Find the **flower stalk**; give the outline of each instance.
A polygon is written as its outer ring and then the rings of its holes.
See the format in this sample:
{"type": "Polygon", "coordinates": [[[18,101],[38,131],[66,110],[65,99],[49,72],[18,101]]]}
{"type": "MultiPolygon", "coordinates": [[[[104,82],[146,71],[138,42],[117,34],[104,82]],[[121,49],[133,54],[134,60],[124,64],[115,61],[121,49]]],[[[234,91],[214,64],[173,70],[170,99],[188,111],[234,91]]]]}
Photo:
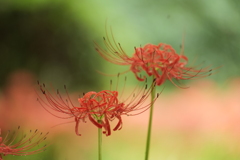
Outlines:
{"type": "MultiPolygon", "coordinates": [[[[98,128],[98,160],[102,160],[102,128],[98,128]]],[[[101,120],[98,120],[98,123],[101,123],[101,120]]]]}
{"type": "MultiPolygon", "coordinates": [[[[155,99],[156,89],[156,87],[153,87],[151,90],[151,103],[149,115],[148,129],[147,134],[146,148],[145,153],[145,160],[148,160],[149,156],[150,147],[151,135],[152,125],[153,111],[155,99]]],[[[154,77],[152,78],[154,79],[154,77]]],[[[154,80],[152,81],[154,82],[154,80]]]]}

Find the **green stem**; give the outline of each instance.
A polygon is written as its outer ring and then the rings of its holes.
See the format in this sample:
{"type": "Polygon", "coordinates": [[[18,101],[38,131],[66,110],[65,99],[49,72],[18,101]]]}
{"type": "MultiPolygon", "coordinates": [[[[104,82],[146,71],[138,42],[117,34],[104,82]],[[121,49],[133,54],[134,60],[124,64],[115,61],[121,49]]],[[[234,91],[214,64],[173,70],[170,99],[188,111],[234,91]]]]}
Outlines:
{"type": "MultiPolygon", "coordinates": [[[[98,128],[98,160],[102,160],[102,128],[98,128]]],[[[98,120],[99,123],[101,123],[101,120],[98,120]]]]}
{"type": "Polygon", "coordinates": [[[153,87],[151,91],[151,102],[150,111],[149,120],[148,127],[147,138],[146,147],[145,156],[145,160],[148,160],[149,156],[150,144],[151,137],[152,121],[153,114],[154,102],[156,90],[156,87],[153,87]]]}

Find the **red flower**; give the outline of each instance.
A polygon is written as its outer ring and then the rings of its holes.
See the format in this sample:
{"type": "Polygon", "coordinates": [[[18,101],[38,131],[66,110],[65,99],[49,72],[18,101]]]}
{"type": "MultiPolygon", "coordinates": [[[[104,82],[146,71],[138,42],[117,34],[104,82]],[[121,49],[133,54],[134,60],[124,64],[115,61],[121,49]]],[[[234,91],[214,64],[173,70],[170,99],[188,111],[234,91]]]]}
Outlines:
{"type": "Polygon", "coordinates": [[[45,97],[47,101],[46,103],[41,99],[39,99],[43,107],[50,113],[55,116],[59,118],[74,118],[76,124],[75,129],[76,134],[80,136],[78,129],[80,121],[86,122],[86,118],[90,120],[93,124],[99,128],[103,128],[104,129],[103,133],[107,136],[111,135],[110,121],[116,119],[119,121],[113,129],[114,131],[122,129],[122,120],[121,115],[128,115],[130,116],[137,115],[147,110],[150,106],[150,104],[144,104],[145,100],[147,99],[150,94],[151,89],[156,86],[154,82],[151,87],[148,88],[147,86],[143,89],[137,91],[132,94],[132,97],[128,97],[125,101],[121,101],[118,91],[104,90],[99,92],[95,92],[91,91],[83,95],[83,97],[78,99],[79,107],[73,105],[68,95],[67,91],[66,91],[68,98],[65,102],[57,91],[57,97],[55,97],[46,90],[44,85],[40,85],[40,88],[45,97]],[[65,114],[62,116],[58,116],[55,112],[59,112],[65,114]]]}
{"type": "MultiPolygon", "coordinates": [[[[39,153],[45,150],[46,146],[46,145],[43,146],[35,150],[31,150],[34,148],[39,145],[39,144],[45,140],[48,133],[44,134],[39,132],[38,130],[32,131],[30,129],[30,135],[25,134],[19,139],[16,137],[18,136],[16,132],[11,133],[9,130],[8,132],[4,139],[1,136],[0,139],[0,160],[3,160],[2,156],[11,155],[22,156],[29,155],[37,153],[39,153]]],[[[0,136],[1,134],[1,127],[0,129],[0,136]]],[[[20,128],[19,126],[18,130],[20,128]]]]}
{"type": "Polygon", "coordinates": [[[154,76],[156,79],[156,85],[162,85],[166,80],[170,80],[174,85],[180,88],[184,88],[175,83],[173,80],[184,80],[204,77],[212,75],[211,71],[213,70],[208,67],[197,69],[198,68],[193,66],[189,67],[187,66],[188,62],[188,58],[183,54],[183,44],[182,49],[180,54],[177,54],[175,50],[168,44],[160,43],[158,45],[148,44],[143,47],[135,48],[135,51],[132,57],[127,55],[119,43],[117,43],[112,35],[112,43],[107,32],[107,37],[103,38],[105,46],[106,46],[107,50],[106,50],[101,47],[95,42],[95,47],[98,53],[106,60],[112,63],[120,65],[129,65],[131,70],[139,81],[143,81],[147,77],[140,78],[140,73],[143,69],[147,74],[149,76],[154,76]]]}

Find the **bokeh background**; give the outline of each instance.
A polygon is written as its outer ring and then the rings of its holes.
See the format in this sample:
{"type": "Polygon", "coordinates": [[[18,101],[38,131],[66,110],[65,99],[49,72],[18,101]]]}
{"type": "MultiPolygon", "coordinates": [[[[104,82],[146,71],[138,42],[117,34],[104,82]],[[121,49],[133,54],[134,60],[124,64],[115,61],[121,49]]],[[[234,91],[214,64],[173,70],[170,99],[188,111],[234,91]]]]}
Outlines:
{"type": "MultiPolygon", "coordinates": [[[[91,90],[97,91],[109,88],[109,79],[116,78],[101,75],[98,71],[110,74],[126,71],[127,67],[117,66],[104,61],[95,51],[93,42],[103,45],[102,37],[106,35],[106,28],[112,28],[115,38],[130,56],[133,52],[135,47],[142,46],[148,43],[156,44],[163,42],[172,45],[179,53],[183,36],[185,40],[184,51],[194,65],[210,66],[214,68],[221,66],[214,75],[198,81],[190,81],[185,84],[191,88],[184,90],[177,88],[170,83],[166,83],[163,91],[155,106],[151,152],[150,159],[179,160],[236,160],[240,159],[240,70],[239,64],[240,56],[240,2],[236,0],[197,0],[193,1],[185,0],[152,0],[148,1],[140,0],[121,0],[117,1],[99,0],[71,0],[67,1],[57,0],[1,0],[0,5],[0,108],[0,126],[3,131],[14,130],[20,125],[25,130],[38,129],[44,132],[51,131],[48,141],[51,145],[47,150],[40,154],[23,157],[11,156],[4,157],[5,160],[24,159],[44,160],[42,159],[73,160],[79,159],[88,160],[97,159],[97,129],[91,123],[81,124],[81,137],[76,136],[74,132],[74,123],[53,117],[46,112],[37,101],[37,95],[38,91],[37,80],[49,86],[60,89],[64,95],[63,85],[66,85],[73,101],[77,106],[77,96],[91,90]]],[[[143,159],[144,155],[148,113],[132,117],[124,117],[124,125],[122,130],[115,132],[109,137],[103,137],[103,156],[105,160],[143,159]]],[[[133,86],[136,82],[134,76],[129,72],[127,85],[133,86]]],[[[160,86],[159,91],[163,90],[160,86]]]]}

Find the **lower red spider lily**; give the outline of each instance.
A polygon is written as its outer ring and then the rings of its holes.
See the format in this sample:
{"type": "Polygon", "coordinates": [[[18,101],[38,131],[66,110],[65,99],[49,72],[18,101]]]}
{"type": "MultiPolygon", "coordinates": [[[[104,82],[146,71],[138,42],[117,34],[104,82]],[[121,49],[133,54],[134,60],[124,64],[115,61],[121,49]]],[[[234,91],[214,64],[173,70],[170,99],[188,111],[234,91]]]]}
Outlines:
{"type": "MultiPolygon", "coordinates": [[[[0,160],[3,160],[3,156],[11,155],[22,156],[30,155],[42,152],[43,151],[44,151],[47,146],[48,145],[45,145],[34,150],[33,149],[37,147],[41,143],[45,140],[48,133],[44,134],[41,131],[41,134],[38,130],[32,131],[30,129],[30,133],[23,135],[22,136],[19,140],[18,135],[19,137],[18,132],[13,132],[12,134],[9,130],[7,133],[5,137],[3,139],[1,136],[1,127],[0,130],[0,160]]],[[[20,128],[19,126],[18,129],[20,128]]]]}
{"type": "Polygon", "coordinates": [[[131,97],[129,97],[123,101],[119,95],[118,91],[105,90],[98,92],[94,92],[92,91],[85,94],[80,98],[78,100],[80,106],[78,107],[73,104],[69,97],[67,90],[66,91],[68,99],[64,100],[58,91],[56,96],[53,96],[49,91],[45,89],[45,85],[39,85],[41,90],[47,101],[46,103],[42,98],[38,98],[40,102],[44,108],[46,110],[53,115],[59,118],[63,118],[65,119],[69,118],[73,118],[76,124],[75,129],[76,134],[80,136],[78,129],[80,121],[86,122],[87,117],[96,127],[104,129],[103,133],[107,136],[111,135],[110,121],[117,119],[118,121],[117,125],[113,129],[114,131],[122,129],[122,120],[121,115],[128,115],[130,116],[137,115],[149,109],[150,104],[143,104],[149,96],[154,86],[155,88],[155,81],[150,87],[146,87],[139,90],[135,89],[131,97]],[[63,116],[56,115],[62,112],[63,116]]]}
{"type": "Polygon", "coordinates": [[[109,36],[107,31],[106,33],[106,37],[103,38],[105,46],[106,46],[107,50],[106,50],[101,47],[96,43],[95,44],[96,51],[106,60],[112,63],[119,65],[129,65],[131,70],[139,81],[143,81],[147,77],[140,78],[140,71],[145,71],[148,76],[153,76],[156,80],[156,85],[162,85],[166,80],[170,80],[174,85],[180,88],[185,88],[174,82],[173,80],[179,81],[180,80],[194,79],[209,76],[212,74],[213,69],[208,69],[211,67],[206,67],[198,69],[198,66],[187,66],[188,62],[188,58],[183,54],[183,43],[182,46],[181,54],[177,54],[175,50],[168,44],[160,43],[158,45],[148,44],[143,47],[135,48],[135,52],[132,56],[128,56],[122,48],[120,43],[116,43],[111,30],[111,39],[109,36]]]}

